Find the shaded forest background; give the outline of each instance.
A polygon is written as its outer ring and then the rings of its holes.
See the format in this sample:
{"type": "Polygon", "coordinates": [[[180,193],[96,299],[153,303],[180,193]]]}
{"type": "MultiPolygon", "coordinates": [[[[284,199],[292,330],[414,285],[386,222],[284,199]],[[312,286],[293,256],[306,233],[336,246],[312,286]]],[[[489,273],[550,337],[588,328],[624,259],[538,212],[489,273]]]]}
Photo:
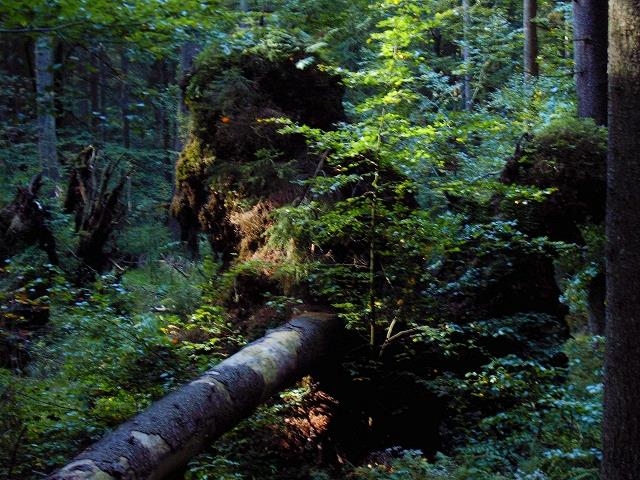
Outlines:
{"type": "Polygon", "coordinates": [[[606,135],[596,92],[576,94],[576,66],[574,26],[584,28],[565,1],[361,1],[131,2],[16,2],[0,8],[0,125],[0,260],[0,477],[38,479],[65,464],[74,454],[155,400],[297,312],[320,307],[333,309],[346,324],[345,335],[336,341],[336,359],[278,396],[187,466],[184,479],[328,478],[596,479],[601,458],[604,210],[606,135]]]}

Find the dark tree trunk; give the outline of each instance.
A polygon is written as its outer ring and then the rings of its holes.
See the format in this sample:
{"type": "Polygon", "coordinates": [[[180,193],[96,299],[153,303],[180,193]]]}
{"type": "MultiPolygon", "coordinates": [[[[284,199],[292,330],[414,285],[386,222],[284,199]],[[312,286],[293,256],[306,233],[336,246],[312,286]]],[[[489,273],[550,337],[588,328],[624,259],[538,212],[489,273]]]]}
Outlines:
{"type": "Polygon", "coordinates": [[[524,70],[525,78],[537,77],[539,73],[539,66],[537,61],[538,49],[537,26],[534,20],[537,15],[537,0],[524,0],[523,7],[524,50],[524,70]]]}
{"type": "MultiPolygon", "coordinates": [[[[23,82],[30,78],[31,71],[29,67],[32,50],[29,50],[28,41],[23,38],[9,39],[3,37],[2,49],[3,58],[0,63],[10,77],[20,78],[23,82]]],[[[12,98],[3,98],[3,102],[10,106],[10,110],[0,109],[0,119],[6,121],[10,119],[13,121],[17,118],[21,117],[29,98],[29,96],[17,94],[10,97],[12,98]]]]}
{"type": "Polygon", "coordinates": [[[28,38],[25,43],[25,55],[27,66],[26,64],[29,79],[31,80],[32,86],[32,91],[37,93],[37,80],[36,69],[34,65],[34,60],[35,42],[32,38],[28,38]]]}
{"type": "Polygon", "coordinates": [[[607,200],[607,252],[606,256],[607,306],[604,411],[602,480],[636,480],[640,471],[640,409],[637,402],[640,397],[640,357],[638,344],[640,337],[640,206],[640,136],[637,129],[640,124],[640,63],[637,58],[640,47],[640,6],[637,0],[610,0],[609,62],[609,142],[607,200]]]}
{"type": "Polygon", "coordinates": [[[95,45],[89,49],[90,60],[89,63],[89,74],[88,79],[89,83],[88,88],[88,93],[90,101],[90,122],[92,134],[97,136],[100,120],[99,116],[101,111],[100,98],[100,67],[99,46],[95,45]]]}
{"type": "MultiPolygon", "coordinates": [[[[161,145],[165,153],[165,165],[161,173],[166,181],[173,183],[174,160],[172,130],[172,126],[170,116],[174,116],[175,112],[168,108],[167,102],[160,101],[153,104],[155,120],[157,128],[154,133],[154,145],[161,145]]],[[[161,90],[167,92],[171,79],[167,62],[164,58],[153,64],[149,78],[149,85],[161,90]]]]}
{"type": "Polygon", "coordinates": [[[185,132],[188,116],[188,110],[184,100],[184,91],[188,84],[189,78],[193,70],[195,58],[200,51],[200,45],[193,41],[187,41],[181,45],[180,56],[178,71],[179,96],[178,100],[177,123],[177,130],[175,134],[175,143],[174,147],[175,151],[181,151],[184,147],[186,136],[185,132]]]}
{"type": "Polygon", "coordinates": [[[59,178],[57,150],[56,122],[54,113],[53,72],[54,61],[53,38],[44,35],[37,38],[35,45],[35,69],[37,96],[38,153],[44,175],[56,182],[59,178]]]}
{"type": "MultiPolygon", "coordinates": [[[[608,0],[573,0],[574,31],[574,55],[578,116],[593,119],[598,125],[607,126],[607,88],[608,0]]],[[[588,287],[589,324],[591,331],[594,335],[604,335],[605,321],[605,293],[606,289],[603,275],[599,275],[588,287]]]]}
{"type": "Polygon", "coordinates": [[[433,52],[436,57],[440,57],[442,54],[442,40],[443,42],[441,30],[437,28],[431,30],[431,34],[433,41],[433,52]]]}
{"type": "Polygon", "coordinates": [[[462,50],[464,69],[465,72],[463,82],[463,97],[464,109],[471,112],[473,99],[472,96],[471,80],[470,67],[471,69],[470,53],[468,45],[469,39],[469,35],[468,30],[471,22],[469,8],[470,10],[469,0],[462,0],[463,18],[463,36],[464,42],[462,50]]]}
{"type": "Polygon", "coordinates": [[[513,24],[515,29],[516,24],[518,24],[521,18],[518,14],[518,6],[520,2],[517,0],[509,0],[506,7],[506,17],[509,23],[513,24]]]}
{"type": "Polygon", "coordinates": [[[78,102],[78,118],[82,124],[82,125],[87,127],[91,125],[91,97],[90,93],[91,59],[91,52],[87,49],[82,49],[79,53],[80,60],[77,66],[77,73],[79,78],[77,87],[79,91],[82,86],[84,89],[82,96],[78,102]]]}
{"type": "Polygon", "coordinates": [[[607,11],[607,0],[573,0],[574,28],[574,51],[576,84],[578,103],[578,116],[592,118],[599,125],[607,125],[607,32],[608,28],[607,11]]]}
{"type": "Polygon", "coordinates": [[[73,117],[72,112],[67,110],[62,99],[67,79],[67,71],[66,58],[68,54],[68,47],[61,41],[59,41],[54,51],[54,60],[55,68],[52,70],[53,78],[54,105],[56,118],[56,128],[61,129],[70,125],[73,117]]]}
{"type": "Polygon", "coordinates": [[[102,118],[100,120],[100,138],[102,142],[106,142],[108,138],[107,123],[106,114],[107,116],[107,62],[109,62],[109,56],[105,47],[102,44],[99,49],[99,56],[98,75],[99,79],[98,83],[99,89],[99,98],[100,110],[102,118]]]}
{"type": "Polygon", "coordinates": [[[600,273],[593,279],[592,279],[587,288],[588,298],[587,296],[589,314],[588,322],[591,334],[600,336],[605,335],[606,311],[605,307],[606,291],[605,275],[600,273]]]}
{"type": "MultiPolygon", "coordinates": [[[[184,99],[184,93],[188,84],[190,76],[193,70],[195,58],[200,50],[199,44],[193,41],[187,41],[181,45],[180,56],[178,70],[178,83],[179,87],[178,92],[177,107],[174,137],[174,150],[178,152],[184,148],[187,135],[187,128],[189,112],[184,99]]],[[[198,239],[197,232],[190,229],[185,229],[173,215],[169,215],[169,226],[173,238],[179,238],[184,241],[190,254],[196,259],[199,254],[198,239]]],[[[175,183],[172,196],[175,196],[175,183]]]]}
{"type": "Polygon", "coordinates": [[[126,51],[122,51],[121,54],[121,69],[120,102],[122,129],[122,143],[125,148],[130,148],[131,144],[130,129],[130,95],[129,78],[128,80],[130,62],[129,57],[126,51]]]}
{"type": "Polygon", "coordinates": [[[51,480],[69,480],[80,479],[91,480],[125,478],[130,479],[155,479],[168,478],[171,473],[185,465],[189,459],[251,412],[272,395],[307,373],[314,366],[330,355],[339,329],[339,324],[334,316],[323,313],[305,313],[253,343],[188,384],[157,402],[74,459],[71,463],[49,478],[51,480]]]}

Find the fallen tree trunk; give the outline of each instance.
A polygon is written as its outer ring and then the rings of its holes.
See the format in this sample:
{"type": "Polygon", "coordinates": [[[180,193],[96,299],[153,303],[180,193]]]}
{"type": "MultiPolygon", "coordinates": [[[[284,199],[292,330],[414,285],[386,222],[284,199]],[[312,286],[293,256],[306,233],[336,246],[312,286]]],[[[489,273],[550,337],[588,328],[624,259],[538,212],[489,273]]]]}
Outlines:
{"type": "Polygon", "coordinates": [[[202,376],[156,402],[146,410],[124,424],[76,457],[72,462],[48,478],[54,480],[161,479],[183,466],[212,441],[233,427],[236,423],[250,414],[262,402],[308,372],[316,364],[330,353],[330,346],[334,343],[339,324],[335,316],[324,313],[308,312],[294,318],[206,372],[202,376]]]}

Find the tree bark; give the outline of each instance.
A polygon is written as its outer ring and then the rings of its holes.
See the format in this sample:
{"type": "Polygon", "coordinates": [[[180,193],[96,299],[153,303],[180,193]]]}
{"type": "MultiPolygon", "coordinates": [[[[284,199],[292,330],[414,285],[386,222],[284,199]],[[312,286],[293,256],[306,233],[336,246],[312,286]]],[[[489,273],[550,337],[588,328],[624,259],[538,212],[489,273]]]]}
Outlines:
{"type": "Polygon", "coordinates": [[[120,103],[122,127],[122,143],[125,148],[130,148],[131,144],[130,127],[130,95],[129,78],[128,80],[130,62],[129,57],[126,51],[122,51],[120,56],[121,64],[120,103]]]}
{"type": "Polygon", "coordinates": [[[464,109],[471,112],[473,99],[472,96],[470,68],[471,68],[470,53],[468,44],[469,40],[469,36],[468,32],[470,24],[469,0],[462,0],[463,16],[463,43],[462,54],[464,67],[463,92],[464,109]]]}
{"type": "Polygon", "coordinates": [[[100,45],[92,45],[89,50],[89,54],[90,60],[89,65],[90,73],[88,78],[89,82],[88,87],[88,96],[90,100],[90,122],[92,135],[96,136],[99,130],[101,110],[100,99],[100,83],[101,79],[100,74],[100,45]]]}
{"type": "Polygon", "coordinates": [[[100,172],[96,171],[96,163],[97,151],[92,145],[84,149],[77,157],[70,171],[70,178],[64,205],[64,212],[75,215],[75,229],[79,236],[76,252],[76,256],[83,260],[84,266],[89,267],[91,272],[91,278],[95,273],[102,272],[109,263],[109,255],[105,250],[113,234],[125,216],[127,211],[125,202],[122,198],[129,175],[119,171],[117,162],[112,161],[103,166],[100,172]],[[120,178],[114,179],[117,172],[120,178]]]}
{"type": "Polygon", "coordinates": [[[537,15],[537,0],[524,0],[523,7],[523,19],[524,41],[524,74],[526,79],[539,76],[539,66],[537,61],[538,49],[537,26],[534,19],[537,15]]]}
{"type": "Polygon", "coordinates": [[[636,480],[640,471],[640,409],[637,404],[640,396],[640,356],[637,351],[640,337],[640,218],[640,190],[638,186],[640,179],[640,136],[636,133],[640,122],[640,62],[638,56],[640,49],[640,6],[638,0],[610,0],[609,63],[609,148],[607,172],[607,248],[606,259],[607,307],[602,480],[636,480]]]}
{"type": "Polygon", "coordinates": [[[605,336],[606,314],[606,308],[605,304],[606,296],[606,283],[604,273],[598,273],[598,275],[590,281],[587,287],[588,319],[589,329],[592,335],[605,336]]]}
{"type": "Polygon", "coordinates": [[[179,62],[178,77],[179,90],[178,90],[177,130],[175,134],[175,140],[174,151],[180,151],[184,148],[185,142],[187,136],[185,132],[187,130],[186,126],[188,122],[188,109],[184,101],[184,91],[187,87],[189,78],[193,70],[195,58],[200,51],[201,48],[199,44],[193,41],[186,41],[181,45],[179,62]]]}
{"type": "MultiPolygon", "coordinates": [[[[592,118],[597,125],[607,126],[607,87],[608,83],[607,74],[608,20],[608,0],[573,0],[574,52],[575,74],[578,116],[585,118],[592,118]]],[[[605,284],[603,275],[597,277],[588,286],[589,325],[592,335],[604,335],[605,323],[605,284]]]]}
{"type": "Polygon", "coordinates": [[[574,53],[576,85],[578,104],[578,113],[579,117],[593,118],[597,125],[607,125],[607,51],[608,33],[607,0],[573,0],[574,31],[574,53]]]}
{"type": "Polygon", "coordinates": [[[59,173],[57,151],[56,123],[54,113],[53,73],[54,59],[53,40],[51,36],[42,35],[35,41],[35,68],[37,103],[38,149],[39,159],[45,176],[56,182],[59,178],[59,173]]]}
{"type": "MultiPolygon", "coordinates": [[[[174,181],[174,164],[175,154],[171,152],[174,142],[172,135],[173,130],[171,124],[170,113],[172,117],[175,113],[169,110],[164,103],[157,108],[158,122],[161,131],[160,140],[165,153],[166,165],[163,171],[163,176],[167,182],[173,185],[174,181]]],[[[164,58],[157,63],[159,78],[159,83],[166,92],[170,83],[170,75],[169,75],[167,62],[164,58]]]]}
{"type": "MultiPolygon", "coordinates": [[[[1,49],[3,57],[0,64],[7,74],[11,77],[21,77],[23,83],[28,85],[30,71],[27,67],[30,62],[28,57],[33,53],[28,47],[28,41],[23,38],[2,38],[1,49]]],[[[25,95],[16,94],[8,98],[3,99],[10,108],[10,110],[0,109],[0,120],[6,121],[20,117],[24,109],[25,103],[25,95]]]]}
{"type": "Polygon", "coordinates": [[[98,83],[99,87],[99,98],[101,117],[99,125],[100,125],[100,139],[104,144],[108,139],[108,125],[107,112],[108,108],[107,97],[107,91],[108,87],[107,80],[107,63],[110,62],[108,50],[104,45],[100,45],[99,50],[99,58],[98,75],[99,79],[98,83]]]}
{"type": "Polygon", "coordinates": [[[70,80],[67,76],[67,71],[66,58],[68,54],[68,48],[63,41],[58,41],[54,49],[53,65],[56,67],[52,69],[53,79],[53,87],[54,112],[56,120],[56,129],[63,129],[71,124],[73,117],[72,112],[66,109],[62,97],[64,94],[64,89],[70,80]]]}
{"type": "Polygon", "coordinates": [[[433,52],[436,57],[442,57],[442,34],[439,28],[435,28],[431,30],[431,34],[433,42],[433,52]]]}
{"type": "Polygon", "coordinates": [[[332,315],[321,313],[304,313],[250,345],[173,393],[160,400],[79,455],[69,464],[48,478],[54,480],[160,479],[186,464],[190,458],[253,411],[259,404],[309,371],[312,366],[328,355],[339,327],[337,319],[332,315]]]}
{"type": "MultiPolygon", "coordinates": [[[[185,102],[184,93],[188,85],[189,79],[194,67],[195,58],[201,49],[200,45],[194,41],[186,41],[181,45],[177,77],[178,88],[177,109],[175,117],[174,146],[174,151],[179,152],[184,148],[188,135],[189,112],[185,102]]],[[[168,225],[174,239],[181,239],[187,237],[188,233],[182,232],[182,228],[179,222],[173,215],[169,215],[168,221],[168,225]]],[[[195,258],[199,255],[199,251],[196,232],[196,237],[189,243],[187,247],[191,255],[195,258]]],[[[175,180],[173,184],[172,198],[175,194],[175,180]]]]}

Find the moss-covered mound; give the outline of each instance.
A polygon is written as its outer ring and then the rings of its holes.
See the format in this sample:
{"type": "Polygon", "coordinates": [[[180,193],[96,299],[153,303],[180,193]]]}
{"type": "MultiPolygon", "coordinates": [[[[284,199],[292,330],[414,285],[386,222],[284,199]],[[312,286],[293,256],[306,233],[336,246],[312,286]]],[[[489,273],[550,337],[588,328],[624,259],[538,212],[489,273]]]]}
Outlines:
{"type": "Polygon", "coordinates": [[[511,185],[517,184],[552,190],[543,202],[502,202],[501,209],[505,215],[518,219],[522,229],[532,235],[546,235],[552,239],[572,242],[581,241],[578,227],[586,222],[599,223],[604,219],[606,190],[605,181],[606,155],[606,129],[596,126],[591,119],[563,118],[552,123],[528,140],[507,163],[501,177],[502,182],[511,185]]]}
{"type": "Polygon", "coordinates": [[[269,223],[269,211],[293,200],[303,191],[295,182],[312,176],[319,160],[309,154],[304,138],[299,135],[281,134],[279,125],[273,119],[286,118],[315,128],[328,129],[344,119],[342,99],[344,89],[338,78],[309,63],[311,57],[304,57],[303,53],[292,46],[277,53],[256,49],[224,55],[216,51],[204,52],[186,90],[186,101],[192,114],[191,139],[179,158],[176,175],[176,191],[172,204],[172,212],[182,226],[183,238],[195,251],[197,232],[205,232],[215,252],[227,263],[234,257],[249,258],[258,251],[263,241],[263,234],[269,223]]]}

